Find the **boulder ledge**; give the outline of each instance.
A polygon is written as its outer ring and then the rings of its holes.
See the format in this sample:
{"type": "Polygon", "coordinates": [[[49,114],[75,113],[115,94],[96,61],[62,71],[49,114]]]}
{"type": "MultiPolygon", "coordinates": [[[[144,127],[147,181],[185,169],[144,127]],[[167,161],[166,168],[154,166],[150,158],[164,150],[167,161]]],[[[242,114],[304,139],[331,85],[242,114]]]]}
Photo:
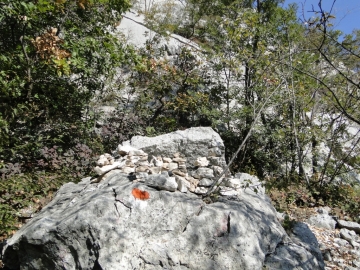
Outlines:
{"type": "MultiPolygon", "coordinates": [[[[323,259],[313,255],[312,249],[316,248],[316,244],[310,249],[298,242],[293,242],[278,222],[275,211],[265,194],[258,194],[250,189],[242,190],[229,196],[218,196],[214,202],[206,204],[201,197],[191,192],[170,191],[160,189],[146,181],[141,181],[117,169],[109,172],[99,181],[94,182],[89,178],[85,178],[79,184],[68,183],[61,187],[54,199],[12,237],[7,242],[3,251],[3,260],[6,266],[11,269],[174,269],[287,269],[324,269],[323,259]]],[[[209,141],[206,136],[196,136],[198,141],[203,137],[204,141],[197,145],[204,145],[206,150],[197,148],[198,154],[191,154],[191,160],[196,161],[200,157],[204,157],[210,147],[217,147],[222,151],[222,145],[214,145],[215,140],[209,141]]],[[[150,146],[140,147],[131,143],[131,146],[147,152],[150,146]]],[[[167,156],[174,153],[164,153],[159,152],[150,154],[167,156]]],[[[179,152],[179,144],[173,147],[175,152],[179,152]]],[[[154,147],[159,150],[163,146],[159,145],[154,147]]],[[[188,160],[190,151],[185,155],[188,160]]],[[[180,141],[187,141],[185,136],[180,141]]],[[[173,137],[178,138],[179,132],[173,137]]]]}

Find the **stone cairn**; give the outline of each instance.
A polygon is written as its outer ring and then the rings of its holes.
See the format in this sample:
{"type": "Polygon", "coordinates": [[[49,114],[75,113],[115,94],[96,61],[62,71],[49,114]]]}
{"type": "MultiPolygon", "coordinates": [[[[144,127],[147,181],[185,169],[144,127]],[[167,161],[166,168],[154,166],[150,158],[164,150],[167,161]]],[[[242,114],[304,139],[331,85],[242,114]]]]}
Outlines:
{"type": "MultiPolygon", "coordinates": [[[[92,181],[93,183],[98,182],[114,173],[120,172],[132,175],[136,181],[142,182],[146,185],[160,189],[171,191],[190,192],[197,194],[205,194],[214,181],[222,172],[223,168],[226,163],[220,148],[216,147],[209,148],[208,157],[184,157],[181,153],[176,153],[171,157],[153,156],[149,157],[143,150],[139,150],[129,145],[119,145],[117,149],[112,155],[108,154],[101,155],[94,170],[100,176],[92,181]],[[192,163],[187,161],[192,159],[192,163]]],[[[336,221],[333,217],[329,215],[329,211],[321,208],[316,216],[312,216],[306,221],[319,242],[322,255],[326,263],[325,270],[346,269],[351,270],[360,269],[360,239],[358,235],[360,232],[360,224],[341,220],[336,221]]],[[[226,196],[231,196],[238,195],[246,187],[255,186],[259,195],[264,194],[264,190],[259,180],[254,176],[244,173],[237,173],[234,177],[227,173],[220,187],[220,194],[226,196]]]]}
{"type": "MultiPolygon", "coordinates": [[[[221,150],[217,147],[210,148],[207,157],[197,157],[192,164],[187,163],[187,158],[180,153],[176,153],[171,157],[153,156],[149,157],[145,152],[128,145],[119,145],[117,149],[112,155],[108,154],[101,155],[97,162],[97,166],[93,169],[100,176],[91,182],[98,182],[111,171],[116,170],[116,172],[120,172],[134,176],[136,181],[143,182],[147,185],[160,189],[171,191],[190,192],[197,194],[205,194],[216,179],[223,171],[223,168],[226,163],[221,150]]],[[[252,176],[245,174],[237,174],[237,181],[227,172],[223,177],[225,178],[220,189],[220,194],[229,196],[236,195],[243,185],[241,184],[244,179],[240,179],[242,175],[246,175],[252,178],[252,176]]]]}

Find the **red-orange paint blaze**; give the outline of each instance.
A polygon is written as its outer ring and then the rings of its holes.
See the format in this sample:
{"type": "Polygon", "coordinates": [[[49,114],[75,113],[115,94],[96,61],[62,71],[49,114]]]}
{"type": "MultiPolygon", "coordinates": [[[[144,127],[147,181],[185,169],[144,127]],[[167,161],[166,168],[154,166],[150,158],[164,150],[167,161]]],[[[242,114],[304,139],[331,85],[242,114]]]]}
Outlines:
{"type": "Polygon", "coordinates": [[[143,191],[137,188],[134,188],[132,191],[132,195],[136,198],[134,199],[146,200],[150,198],[150,194],[146,191],[143,191]]]}

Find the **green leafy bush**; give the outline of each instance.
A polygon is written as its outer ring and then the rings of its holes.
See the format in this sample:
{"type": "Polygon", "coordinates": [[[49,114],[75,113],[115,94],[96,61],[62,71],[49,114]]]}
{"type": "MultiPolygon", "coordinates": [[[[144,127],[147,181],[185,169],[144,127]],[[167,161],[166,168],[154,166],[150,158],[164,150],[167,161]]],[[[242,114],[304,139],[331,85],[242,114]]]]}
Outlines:
{"type": "Polygon", "coordinates": [[[95,118],[83,118],[92,99],[104,90],[106,80],[111,80],[115,73],[114,67],[119,66],[124,60],[124,47],[116,37],[109,32],[112,28],[121,18],[121,13],[129,7],[127,0],[103,1],[83,0],[43,0],[35,1],[5,0],[1,2],[0,15],[0,126],[0,159],[13,163],[23,163],[34,162],[38,157],[40,149],[57,145],[65,151],[80,142],[90,144],[95,118]]]}
{"type": "Polygon", "coordinates": [[[90,115],[89,105],[106,90],[106,82],[113,81],[117,68],[127,61],[126,49],[122,42],[110,32],[121,19],[121,13],[131,6],[128,0],[119,0],[3,0],[0,4],[0,172],[1,179],[0,185],[0,234],[8,234],[21,223],[19,211],[33,204],[39,209],[37,201],[48,196],[62,184],[69,181],[75,181],[90,173],[96,156],[104,150],[101,139],[94,131],[96,117],[90,115]]]}
{"type": "Polygon", "coordinates": [[[287,212],[291,211],[295,208],[308,208],[324,206],[328,206],[332,208],[332,214],[340,218],[348,217],[355,221],[359,221],[360,210],[360,188],[358,185],[340,184],[314,185],[310,188],[301,182],[297,184],[284,185],[282,186],[270,182],[277,181],[277,180],[273,179],[267,182],[267,192],[269,195],[275,208],[281,212],[287,212]]]}
{"type": "Polygon", "coordinates": [[[43,172],[36,172],[38,173],[27,174],[17,174],[1,180],[0,185],[0,241],[4,238],[6,238],[14,233],[30,216],[23,214],[25,210],[34,213],[38,211],[47,204],[59,187],[63,184],[69,181],[68,174],[56,174],[54,173],[50,174],[43,172]]]}

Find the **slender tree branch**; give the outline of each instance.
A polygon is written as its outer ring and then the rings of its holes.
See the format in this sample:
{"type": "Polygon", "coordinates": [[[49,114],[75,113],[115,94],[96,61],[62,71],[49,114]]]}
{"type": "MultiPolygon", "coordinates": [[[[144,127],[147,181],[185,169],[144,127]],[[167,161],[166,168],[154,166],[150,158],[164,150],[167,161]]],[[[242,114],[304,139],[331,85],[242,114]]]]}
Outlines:
{"type": "Polygon", "coordinates": [[[28,89],[27,98],[30,98],[33,86],[31,71],[31,61],[26,51],[26,48],[24,40],[25,32],[26,28],[26,24],[25,23],[23,30],[22,37],[21,35],[20,40],[22,48],[23,53],[27,62],[27,71],[26,69],[27,76],[27,80],[29,84],[28,89]]]}
{"type": "Polygon", "coordinates": [[[342,113],[344,113],[345,116],[352,121],[360,125],[360,119],[357,119],[348,113],[347,109],[342,105],[337,96],[331,88],[324,82],[316,76],[310,73],[292,66],[291,68],[297,71],[314,79],[327,89],[334,99],[336,104],[339,108],[342,113]]]}
{"type": "Polygon", "coordinates": [[[223,171],[217,178],[213,183],[206,194],[203,195],[203,197],[206,197],[212,194],[220,185],[225,178],[222,178],[227,172],[242,148],[243,148],[247,141],[250,137],[253,130],[265,107],[270,99],[273,95],[279,89],[282,84],[279,84],[274,90],[265,100],[259,107],[260,107],[255,118],[252,123],[246,136],[237,150],[229,162],[228,165],[223,168],[223,171]]]}

